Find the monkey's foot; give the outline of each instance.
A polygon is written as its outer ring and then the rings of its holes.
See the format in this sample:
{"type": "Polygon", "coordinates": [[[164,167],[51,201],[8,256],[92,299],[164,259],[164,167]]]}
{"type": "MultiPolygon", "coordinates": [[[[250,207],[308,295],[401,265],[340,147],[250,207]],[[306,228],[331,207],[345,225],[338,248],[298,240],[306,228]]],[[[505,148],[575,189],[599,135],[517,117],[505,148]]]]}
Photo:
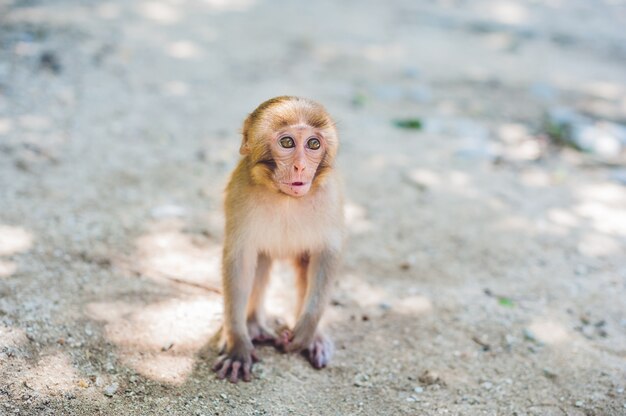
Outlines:
{"type": "Polygon", "coordinates": [[[247,324],[248,333],[253,343],[258,344],[271,343],[275,343],[276,335],[273,330],[270,329],[263,324],[256,320],[249,320],[247,324]]]}
{"type": "Polygon", "coordinates": [[[231,383],[237,383],[241,379],[247,382],[251,380],[251,371],[253,363],[260,361],[254,349],[240,348],[234,348],[229,352],[220,356],[214,365],[213,370],[217,372],[218,378],[223,379],[227,377],[231,383]]]}
{"type": "Polygon", "coordinates": [[[301,351],[302,355],[306,357],[313,367],[320,369],[326,367],[330,360],[334,352],[334,345],[331,339],[321,333],[316,334],[311,342],[306,347],[302,347],[294,337],[293,331],[286,329],[281,329],[276,339],[275,344],[279,349],[285,352],[301,351]]]}
{"type": "Polygon", "coordinates": [[[334,351],[334,345],[331,339],[322,334],[317,334],[311,344],[302,352],[312,365],[314,367],[318,369],[324,368],[329,363],[334,351]]]}
{"type": "Polygon", "coordinates": [[[286,327],[278,329],[278,335],[275,340],[275,344],[276,348],[277,348],[283,352],[290,352],[291,342],[293,338],[293,331],[286,327]]]}

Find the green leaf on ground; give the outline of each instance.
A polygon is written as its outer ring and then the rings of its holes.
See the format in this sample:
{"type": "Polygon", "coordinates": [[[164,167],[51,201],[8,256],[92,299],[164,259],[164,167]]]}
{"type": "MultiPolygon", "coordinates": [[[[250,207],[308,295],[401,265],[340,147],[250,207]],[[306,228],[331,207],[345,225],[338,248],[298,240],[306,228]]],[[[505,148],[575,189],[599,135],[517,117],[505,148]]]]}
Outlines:
{"type": "Polygon", "coordinates": [[[514,303],[510,298],[504,297],[499,297],[498,302],[501,306],[508,307],[514,307],[514,303]]]}
{"type": "Polygon", "coordinates": [[[405,119],[397,119],[393,121],[394,126],[398,127],[399,128],[417,130],[422,129],[423,125],[422,121],[420,119],[416,118],[409,118],[405,119]]]}

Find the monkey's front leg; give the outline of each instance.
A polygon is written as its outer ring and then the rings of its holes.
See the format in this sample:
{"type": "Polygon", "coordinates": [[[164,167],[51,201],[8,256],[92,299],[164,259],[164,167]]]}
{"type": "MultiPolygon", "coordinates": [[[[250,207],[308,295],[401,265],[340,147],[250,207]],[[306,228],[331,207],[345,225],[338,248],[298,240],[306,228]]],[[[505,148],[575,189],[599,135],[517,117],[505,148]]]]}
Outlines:
{"type": "Polygon", "coordinates": [[[253,362],[258,361],[247,327],[246,310],[252,287],[256,264],[256,253],[247,253],[242,250],[235,253],[231,252],[226,244],[223,261],[224,318],[223,330],[226,343],[223,353],[219,358],[213,368],[221,379],[227,377],[230,372],[229,380],[235,384],[241,377],[245,381],[250,381],[253,362]]]}
{"type": "Polygon", "coordinates": [[[304,351],[312,365],[317,368],[326,367],[334,351],[333,342],[319,330],[318,326],[324,310],[327,304],[330,291],[339,260],[338,252],[330,248],[320,253],[311,256],[307,275],[307,285],[302,309],[293,331],[282,331],[277,341],[278,345],[288,352],[297,351],[304,351]]]}

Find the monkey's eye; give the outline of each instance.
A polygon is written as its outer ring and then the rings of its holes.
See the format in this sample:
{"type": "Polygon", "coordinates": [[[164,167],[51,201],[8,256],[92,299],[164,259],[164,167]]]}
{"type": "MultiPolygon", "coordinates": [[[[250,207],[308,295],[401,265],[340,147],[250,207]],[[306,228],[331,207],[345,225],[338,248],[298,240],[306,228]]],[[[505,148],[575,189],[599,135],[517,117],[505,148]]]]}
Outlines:
{"type": "Polygon", "coordinates": [[[294,139],[291,137],[287,136],[280,139],[279,142],[282,148],[292,148],[295,146],[294,139]]]}
{"type": "Polygon", "coordinates": [[[307,141],[307,147],[310,149],[315,150],[319,149],[321,145],[320,142],[317,138],[312,138],[307,141]]]}

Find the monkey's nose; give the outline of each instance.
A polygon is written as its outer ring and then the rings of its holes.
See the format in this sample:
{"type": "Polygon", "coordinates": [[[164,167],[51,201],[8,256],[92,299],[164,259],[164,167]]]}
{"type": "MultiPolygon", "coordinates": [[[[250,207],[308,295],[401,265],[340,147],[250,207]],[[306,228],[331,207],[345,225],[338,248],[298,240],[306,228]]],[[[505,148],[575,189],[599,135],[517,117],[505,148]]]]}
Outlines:
{"type": "Polygon", "coordinates": [[[300,163],[296,162],[293,166],[296,173],[302,173],[305,169],[306,165],[304,163],[300,163]]]}

